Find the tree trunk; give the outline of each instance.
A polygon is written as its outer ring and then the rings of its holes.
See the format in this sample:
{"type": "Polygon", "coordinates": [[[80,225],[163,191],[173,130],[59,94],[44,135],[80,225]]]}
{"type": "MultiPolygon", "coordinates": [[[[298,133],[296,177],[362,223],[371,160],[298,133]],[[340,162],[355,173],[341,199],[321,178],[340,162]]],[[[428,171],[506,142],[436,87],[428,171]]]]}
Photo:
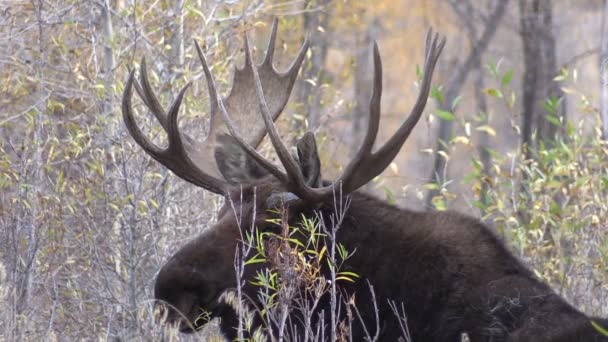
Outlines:
{"type": "Polygon", "coordinates": [[[604,140],[608,139],[608,25],[607,21],[608,19],[608,1],[604,0],[601,29],[600,48],[599,62],[600,78],[600,110],[602,125],[602,137],[604,140]]]}
{"type": "Polygon", "coordinates": [[[519,0],[521,35],[524,58],[523,92],[522,99],[522,143],[525,150],[526,158],[530,158],[530,148],[536,149],[540,141],[549,142],[556,138],[561,125],[551,121],[559,121],[563,123],[565,119],[565,111],[563,105],[558,106],[557,111],[553,113],[547,111],[545,104],[546,100],[555,101],[563,98],[563,93],[553,79],[557,73],[556,50],[555,38],[552,31],[552,5],[550,1],[532,0],[519,0]]]}
{"type": "MultiPolygon", "coordinates": [[[[174,20],[172,24],[172,35],[171,37],[172,55],[173,58],[170,64],[172,68],[177,69],[181,72],[184,64],[184,15],[183,10],[184,4],[184,0],[177,0],[174,4],[174,14],[175,12],[174,20]]],[[[175,69],[173,72],[175,73],[175,69]]]]}
{"type": "MultiPolygon", "coordinates": [[[[540,19],[542,22],[539,38],[542,38],[541,49],[541,55],[543,63],[542,74],[543,87],[545,97],[540,99],[541,104],[548,98],[563,99],[563,94],[558,84],[553,79],[558,73],[556,57],[556,43],[554,35],[552,31],[553,27],[552,5],[550,1],[540,1],[540,7],[541,15],[540,19]]],[[[562,125],[557,125],[546,119],[541,115],[536,115],[540,122],[538,123],[539,131],[539,138],[543,141],[550,141],[555,139],[562,125]]],[[[542,112],[545,114],[553,115],[563,123],[565,122],[565,115],[564,106],[560,106],[555,114],[549,113],[545,110],[542,112]]]]}
{"type": "MultiPolygon", "coordinates": [[[[308,128],[312,129],[316,128],[319,124],[321,109],[321,94],[319,90],[319,86],[323,80],[323,71],[329,45],[329,18],[330,16],[328,3],[332,0],[308,0],[305,7],[309,8],[313,6],[321,7],[321,10],[305,12],[304,17],[304,31],[309,33],[310,49],[310,60],[305,62],[302,71],[302,79],[307,80],[301,83],[297,95],[297,103],[301,103],[303,106],[302,112],[307,123],[308,128]]],[[[304,128],[302,120],[294,120],[295,129],[298,131],[304,128]]]]}
{"type": "MultiPolygon", "coordinates": [[[[449,79],[446,85],[444,93],[444,101],[437,104],[440,110],[449,111],[455,110],[452,106],[453,102],[460,93],[465,84],[470,72],[476,68],[480,63],[482,55],[493,38],[505,12],[508,0],[498,1],[497,4],[486,21],[484,29],[479,39],[471,42],[471,51],[467,57],[457,70],[453,77],[449,79]]],[[[447,143],[450,138],[452,130],[452,121],[444,120],[440,120],[434,164],[430,178],[432,182],[441,186],[445,181],[447,170],[446,159],[441,155],[440,151],[447,153],[447,143]]],[[[438,190],[430,190],[427,194],[426,201],[427,206],[430,206],[433,198],[438,195],[438,190]]],[[[462,19],[468,21],[472,19],[469,17],[462,19]]]]}
{"type": "MultiPolygon", "coordinates": [[[[103,113],[105,116],[109,116],[113,115],[114,109],[114,95],[112,92],[113,86],[115,82],[114,72],[115,64],[114,50],[112,44],[114,33],[111,12],[111,6],[109,0],[105,0],[101,7],[104,42],[104,94],[103,113]]],[[[113,124],[110,128],[109,136],[114,137],[115,135],[115,128],[113,124]]]]}

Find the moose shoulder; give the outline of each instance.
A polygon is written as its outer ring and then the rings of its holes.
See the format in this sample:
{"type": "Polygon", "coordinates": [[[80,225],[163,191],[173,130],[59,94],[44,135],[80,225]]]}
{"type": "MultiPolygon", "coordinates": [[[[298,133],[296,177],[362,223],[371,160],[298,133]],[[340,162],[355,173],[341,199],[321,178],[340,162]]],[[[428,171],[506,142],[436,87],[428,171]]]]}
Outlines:
{"type": "MultiPolygon", "coordinates": [[[[265,57],[261,64],[254,63],[247,43],[245,66],[236,70],[232,88],[227,97],[218,97],[212,75],[200,47],[196,45],[206,78],[210,99],[210,133],[203,143],[178,132],[177,115],[187,86],[182,89],[167,111],[161,106],[148,81],[145,65],[142,60],[139,81],[132,72],[125,87],[122,109],[127,128],[137,143],[150,155],[183,179],[227,198],[215,225],[182,247],[160,270],[155,285],[155,297],[169,306],[168,319],[179,324],[184,333],[197,328],[197,319],[203,310],[222,319],[222,330],[228,338],[236,338],[237,317],[233,308],[219,299],[221,294],[237,285],[233,259],[243,235],[240,227],[266,226],[272,209],[287,208],[287,219],[291,224],[303,217],[315,217],[330,221],[338,203],[348,196],[349,204],[335,239],[354,254],[346,262],[361,278],[353,284],[343,285],[342,291],[354,297],[363,322],[379,321],[378,341],[398,341],[402,334],[401,324],[388,302],[403,304],[412,341],[459,341],[464,332],[474,341],[608,341],[593,327],[589,318],[563,300],[510,253],[491,231],[476,219],[450,212],[418,212],[397,208],[358,190],[385,169],[397,154],[422,114],[429,94],[434,67],[446,42],[430,32],[427,36],[422,80],[417,100],[409,116],[383,146],[373,149],[379,125],[382,78],[380,55],[376,44],[373,51],[374,69],[373,92],[370,104],[368,129],[360,149],[335,182],[323,182],[314,136],[308,132],[297,144],[297,157],[292,155],[281,140],[274,123],[286,105],[308,46],[306,41],[287,72],[276,72],[273,62],[277,25],[275,20],[265,57]],[[143,136],[134,119],[131,101],[133,87],[167,133],[169,144],[164,150],[143,136]],[[279,168],[260,155],[255,149],[267,133],[283,167],[279,168]],[[371,302],[368,283],[375,289],[376,305],[371,302]]],[[[364,340],[364,328],[355,319],[352,332],[353,341],[364,340]]],[[[255,285],[247,284],[242,287],[249,298],[257,298],[255,285]]],[[[246,267],[246,278],[266,265],[257,264],[246,267]]],[[[328,304],[325,297],[317,311],[327,310],[328,304]]],[[[608,326],[607,320],[593,319],[597,324],[608,326]]],[[[299,330],[311,328],[300,325],[299,330]]]]}

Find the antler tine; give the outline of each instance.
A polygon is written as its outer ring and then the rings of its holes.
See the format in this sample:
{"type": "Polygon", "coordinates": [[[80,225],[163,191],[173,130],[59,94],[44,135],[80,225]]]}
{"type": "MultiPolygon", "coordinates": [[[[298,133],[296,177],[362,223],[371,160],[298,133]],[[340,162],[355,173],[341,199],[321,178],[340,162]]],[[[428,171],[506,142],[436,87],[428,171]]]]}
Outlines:
{"type": "Polygon", "coordinates": [[[200,46],[195,42],[196,49],[205,74],[210,100],[210,131],[205,145],[199,145],[187,136],[180,135],[177,118],[183,97],[190,84],[183,87],[167,113],[162,107],[150,85],[145,60],[141,62],[140,83],[135,78],[134,70],[130,72],[123,96],[122,109],[127,128],[138,144],[155,159],[185,180],[219,194],[223,194],[229,183],[214,176],[218,170],[208,163],[219,126],[223,124],[243,150],[284,184],[300,198],[315,201],[324,199],[332,194],[337,183],[346,194],[355,190],[383,171],[394,158],[420,118],[428,99],[434,68],[447,40],[431,30],[427,32],[425,46],[424,73],[417,100],[408,117],[393,136],[376,152],[372,151],[378,133],[381,110],[382,76],[382,64],[377,42],[373,46],[374,78],[372,96],[370,100],[368,129],[359,150],[340,178],[331,185],[319,188],[307,184],[299,165],[282,141],[274,122],[285,106],[308,48],[308,39],[304,41],[298,54],[286,72],[280,73],[275,70],[273,63],[278,20],[274,19],[264,61],[258,65],[254,63],[247,36],[245,36],[245,63],[242,69],[236,68],[233,85],[228,96],[224,98],[218,96],[214,78],[200,46]],[[131,102],[133,85],[145,104],[153,113],[168,134],[169,147],[162,149],[146,138],[135,122],[131,102]],[[284,172],[263,157],[255,149],[267,133],[284,168],[284,172]],[[257,101],[263,123],[261,127],[251,120],[251,101],[257,101]],[[228,113],[234,112],[238,125],[243,130],[243,136],[237,132],[237,126],[228,113]],[[196,164],[189,156],[186,150],[195,150],[196,164]],[[266,94],[271,96],[268,102],[266,94]]]}
{"type": "Polygon", "coordinates": [[[345,188],[351,188],[349,184],[344,185],[344,182],[349,183],[354,181],[353,177],[356,175],[355,171],[359,168],[361,163],[370,155],[377,136],[381,111],[380,111],[382,88],[382,64],[378,46],[376,41],[374,41],[373,48],[374,76],[372,95],[370,102],[370,114],[368,122],[368,127],[363,141],[359,149],[352,160],[345,169],[344,173],[338,182],[342,181],[345,188]]]}
{"type": "MultiPolygon", "coordinates": [[[[415,104],[406,120],[392,137],[380,148],[374,153],[368,156],[355,171],[351,174],[346,174],[343,176],[344,184],[344,191],[349,192],[354,190],[361,186],[371,179],[379,174],[387,167],[397,154],[404,143],[419,120],[422,114],[426,104],[430,90],[432,77],[436,63],[441,53],[446,41],[445,37],[439,41],[439,34],[433,35],[432,29],[429,29],[426,40],[425,57],[423,73],[424,73],[420,91],[415,104]]],[[[371,115],[374,115],[373,110],[371,115]]]]}
{"type": "Polygon", "coordinates": [[[382,65],[378,45],[374,42],[373,52],[374,66],[374,79],[372,96],[370,102],[370,115],[368,128],[363,142],[356,155],[346,168],[342,176],[334,184],[321,188],[314,188],[307,185],[298,165],[281,140],[271,116],[257,70],[253,71],[255,89],[257,94],[262,117],[274,148],[286,171],[288,188],[301,198],[315,201],[331,195],[334,191],[335,184],[341,184],[343,193],[350,193],[366,183],[371,179],[381,173],[390,163],[396,155],[418,121],[422,114],[428,98],[434,68],[446,41],[444,37],[440,42],[438,35],[429,30],[426,37],[424,68],[424,76],[416,103],[407,119],[390,139],[376,152],[372,154],[372,149],[377,136],[379,126],[382,86],[382,65]]]}
{"type": "MultiPolygon", "coordinates": [[[[194,40],[195,47],[200,61],[202,65],[206,80],[209,97],[210,115],[214,115],[219,107],[218,104],[219,98],[217,92],[217,90],[213,76],[209,68],[207,63],[206,58],[200,46],[196,40],[194,40]]],[[[212,126],[209,129],[209,136],[213,136],[212,135],[216,127],[212,126]]],[[[210,124],[213,125],[213,120],[210,120],[210,124]]]]}
{"type": "MultiPolygon", "coordinates": [[[[259,64],[255,63],[248,46],[249,42],[245,41],[245,61],[242,68],[236,67],[233,80],[233,85],[228,95],[222,99],[225,108],[232,118],[234,126],[240,134],[241,138],[251,146],[255,148],[260,144],[266,133],[263,121],[259,120],[261,114],[257,104],[258,101],[253,78],[253,69],[257,69],[261,80],[264,91],[268,96],[267,103],[273,120],[276,120],[284,108],[292,91],[300,67],[305,57],[308,46],[308,40],[303,43],[298,54],[286,71],[277,71],[273,65],[274,51],[276,44],[277,29],[278,21],[274,20],[264,60],[259,64]]],[[[218,119],[218,124],[223,125],[222,121],[218,119]]]]}
{"type": "Polygon", "coordinates": [[[268,44],[265,57],[263,63],[272,66],[275,49],[276,40],[278,25],[278,19],[275,17],[272,24],[271,33],[268,44]]]}
{"type": "Polygon", "coordinates": [[[135,77],[135,70],[131,70],[125,88],[123,95],[122,106],[123,117],[126,126],[131,135],[138,144],[149,154],[155,158],[162,153],[162,149],[146,138],[134,119],[132,108],[132,90],[135,77]]]}
{"type": "Polygon", "coordinates": [[[309,39],[307,38],[306,37],[296,57],[293,62],[288,68],[288,71],[283,75],[289,75],[291,81],[293,82],[297,77],[301,66],[306,55],[306,53],[309,47],[309,39]]]}
{"type": "MultiPolygon", "coordinates": [[[[177,118],[183,97],[190,84],[189,83],[181,89],[166,115],[157,100],[155,108],[150,107],[151,111],[163,114],[165,124],[163,126],[168,135],[168,147],[164,149],[159,147],[145,137],[143,133],[135,121],[132,108],[132,89],[135,82],[135,71],[132,70],[127,81],[123,95],[122,108],[124,120],[128,130],[138,144],[151,156],[156,160],[170,169],[177,175],[186,180],[196,185],[218,194],[224,194],[227,183],[208,174],[203,171],[191,160],[186,151],[179,130],[177,122],[177,118]]],[[[151,102],[151,89],[146,90],[146,85],[144,85],[141,94],[145,104],[150,106],[151,102]]]]}
{"type": "Polygon", "coordinates": [[[151,87],[147,71],[147,67],[144,56],[140,63],[140,78],[139,83],[136,79],[134,82],[134,85],[137,92],[144,103],[151,111],[165,130],[167,130],[167,115],[151,87]]]}
{"type": "MultiPolygon", "coordinates": [[[[214,78],[208,67],[206,59],[199,45],[195,41],[196,48],[203,67],[212,103],[211,104],[213,109],[217,108],[219,111],[229,132],[240,146],[244,150],[253,158],[281,181],[286,181],[287,177],[284,173],[258,153],[256,150],[243,140],[236,130],[233,122],[226,110],[222,100],[217,94],[214,78]]],[[[251,60],[247,38],[245,37],[246,58],[248,58],[247,63],[254,65],[251,60]]],[[[257,75],[257,68],[253,68],[253,69],[257,75]]]]}
{"type": "MultiPolygon", "coordinates": [[[[437,61],[442,51],[446,41],[445,36],[437,45],[439,38],[438,34],[435,34],[427,54],[423,71],[423,79],[417,100],[407,119],[393,136],[374,154],[374,158],[378,159],[382,157],[387,157],[392,160],[409,135],[420,118],[422,114],[427,101],[430,90],[433,73],[437,61]]],[[[433,31],[429,30],[429,37],[433,31]]]]}
{"type": "Polygon", "coordinates": [[[434,35],[431,28],[426,35],[424,70],[424,76],[416,103],[407,119],[390,139],[379,149],[373,154],[372,150],[379,126],[381,93],[382,89],[382,66],[378,46],[374,41],[373,55],[374,61],[374,81],[372,97],[370,101],[370,112],[369,125],[363,142],[356,155],[346,168],[341,177],[331,185],[321,188],[309,188],[298,189],[297,194],[306,198],[321,198],[329,196],[334,192],[335,185],[341,183],[343,193],[349,193],[357,189],[382,172],[394,158],[418,121],[422,114],[428,98],[434,68],[446,41],[445,37],[439,42],[439,34],[434,35]]]}
{"type": "Polygon", "coordinates": [[[381,111],[382,80],[382,64],[378,45],[376,41],[374,41],[373,46],[374,76],[374,80],[372,92],[372,96],[370,102],[370,116],[366,136],[364,139],[364,146],[366,146],[366,153],[371,153],[372,148],[377,136],[381,111]]]}
{"type": "Polygon", "coordinates": [[[287,182],[289,177],[273,164],[256,151],[253,147],[243,140],[241,136],[237,133],[233,123],[228,114],[222,102],[220,102],[220,111],[231,136],[233,136],[241,148],[247,153],[257,162],[266,169],[272,174],[279,180],[283,182],[287,182]]]}
{"type": "Polygon", "coordinates": [[[433,36],[433,29],[431,28],[430,27],[426,34],[425,39],[425,45],[424,58],[424,62],[425,64],[428,59],[429,53],[433,36]]]}
{"type": "MultiPolygon", "coordinates": [[[[275,51],[278,26],[278,19],[274,18],[272,23],[271,34],[269,40],[268,45],[264,59],[261,65],[266,65],[274,70],[273,61],[275,51]]],[[[302,44],[298,53],[292,63],[287,69],[287,71],[282,75],[289,75],[291,79],[295,79],[297,76],[302,63],[306,55],[309,45],[309,40],[307,37],[302,44]]]]}
{"type": "Polygon", "coordinates": [[[192,83],[188,82],[180,91],[174,101],[168,113],[168,125],[167,129],[169,145],[163,154],[164,159],[158,161],[170,168],[175,173],[184,179],[196,185],[218,194],[225,194],[226,182],[209,175],[199,168],[190,158],[185,149],[179,130],[177,118],[182,101],[186,91],[192,83]]]}
{"type": "MultiPolygon", "coordinates": [[[[166,133],[168,129],[167,112],[164,110],[150,84],[147,68],[147,64],[143,56],[140,65],[140,80],[135,79],[133,84],[137,92],[144,103],[154,115],[166,133]]],[[[184,135],[182,138],[186,141],[188,145],[193,145],[197,143],[188,135],[184,135]]]]}
{"type": "MultiPolygon", "coordinates": [[[[271,140],[273,146],[281,162],[285,168],[287,175],[287,179],[290,184],[304,184],[304,179],[302,173],[296,161],[295,161],[282,141],[272,118],[266,101],[259,74],[257,68],[254,68],[253,71],[255,88],[257,95],[262,118],[264,121],[267,132],[271,140]]],[[[245,35],[245,44],[248,49],[248,39],[245,35]]],[[[251,58],[251,54],[246,54],[247,58],[251,58]]],[[[252,63],[251,59],[249,62],[252,63]]]]}
{"type": "Polygon", "coordinates": [[[182,141],[178,126],[177,118],[182,101],[186,91],[191,86],[191,82],[188,82],[179,92],[171,106],[167,115],[167,129],[168,139],[169,145],[168,150],[184,150],[183,142],[182,141]]]}
{"type": "Polygon", "coordinates": [[[254,105],[259,101],[254,78],[254,72],[261,89],[271,95],[268,99],[265,109],[272,123],[284,109],[293,88],[300,67],[304,59],[308,46],[308,41],[304,42],[297,56],[285,72],[279,72],[274,68],[273,61],[276,43],[278,20],[274,20],[266,54],[262,64],[254,64],[252,55],[246,40],[246,60],[243,68],[236,68],[231,89],[226,97],[219,97],[213,76],[200,46],[195,42],[197,52],[203,66],[210,98],[209,133],[204,142],[200,143],[179,132],[177,117],[182,100],[187,87],[181,90],[168,113],[161,105],[150,84],[145,61],[142,59],[139,83],[132,72],[123,96],[123,114],[127,127],[137,143],[154,158],[169,168],[177,175],[195,184],[217,193],[223,193],[230,183],[220,178],[223,174],[216,163],[218,157],[217,140],[218,134],[228,130],[237,143],[259,163],[280,180],[288,183],[291,176],[272,164],[255,151],[266,133],[267,122],[260,121],[256,112],[262,111],[254,105]],[[151,111],[169,136],[169,146],[163,150],[147,139],[136,124],[133,115],[131,100],[133,86],[150,112],[151,111]]]}

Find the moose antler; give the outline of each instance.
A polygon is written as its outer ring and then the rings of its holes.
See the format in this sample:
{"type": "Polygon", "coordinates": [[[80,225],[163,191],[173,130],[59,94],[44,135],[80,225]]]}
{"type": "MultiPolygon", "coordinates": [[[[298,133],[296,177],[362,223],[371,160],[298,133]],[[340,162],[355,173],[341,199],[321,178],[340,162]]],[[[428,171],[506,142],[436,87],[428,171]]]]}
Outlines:
{"type": "MultiPolygon", "coordinates": [[[[257,94],[260,110],[270,138],[274,148],[286,172],[284,173],[271,163],[259,155],[255,150],[236,135],[235,129],[229,127],[231,132],[245,151],[261,165],[286,184],[288,190],[296,194],[299,198],[311,201],[320,201],[332,195],[337,184],[342,187],[342,193],[346,194],[356,190],[382,172],[394,158],[418,121],[422,114],[428,98],[434,68],[445,44],[445,37],[440,40],[438,35],[429,30],[426,37],[425,57],[422,82],[417,100],[409,116],[393,136],[380,148],[375,152],[371,152],[378,132],[380,115],[380,103],[382,88],[382,72],[381,59],[376,42],[373,48],[374,70],[373,92],[370,103],[370,116],[368,128],[362,144],[357,153],[345,169],[341,177],[331,185],[318,188],[312,187],[307,184],[297,163],[281,140],[274,122],[270,105],[266,100],[265,91],[263,80],[258,72],[254,70],[255,89],[257,94]]],[[[223,116],[227,116],[227,112],[223,112],[223,116]]]]}
{"type": "Polygon", "coordinates": [[[290,67],[283,73],[277,71],[273,66],[278,20],[274,19],[271,34],[263,63],[258,65],[253,62],[247,41],[246,44],[246,59],[243,68],[235,68],[233,84],[228,96],[222,99],[218,97],[214,80],[200,47],[195,41],[196,49],[204,69],[210,100],[209,133],[203,143],[179,132],[177,121],[177,117],[184,94],[190,83],[183,87],[176,97],[168,111],[164,110],[149,84],[145,61],[142,59],[139,83],[135,79],[135,73],[131,70],[123,95],[122,105],[123,117],[128,130],[135,140],[145,151],[180,177],[196,185],[218,194],[224,194],[228,183],[221,177],[214,159],[215,140],[218,135],[227,128],[235,135],[239,136],[240,143],[251,146],[254,152],[266,133],[265,125],[259,120],[258,105],[258,95],[255,84],[260,83],[266,94],[270,95],[267,109],[273,125],[285,106],[293,88],[296,78],[308,48],[308,41],[304,42],[290,67]],[[133,85],[146,106],[154,115],[168,135],[168,148],[162,149],[146,138],[135,122],[131,103],[133,85]]]}

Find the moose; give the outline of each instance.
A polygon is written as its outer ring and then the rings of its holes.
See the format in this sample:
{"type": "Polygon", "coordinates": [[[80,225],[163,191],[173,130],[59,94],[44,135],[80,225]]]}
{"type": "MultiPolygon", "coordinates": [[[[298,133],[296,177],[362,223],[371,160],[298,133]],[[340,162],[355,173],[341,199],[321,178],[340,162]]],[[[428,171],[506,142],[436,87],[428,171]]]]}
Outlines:
{"type": "MultiPolygon", "coordinates": [[[[350,203],[335,239],[354,253],[347,261],[349,268],[356,271],[361,278],[343,289],[355,295],[363,321],[380,320],[377,341],[398,341],[401,335],[399,318],[389,309],[388,300],[403,304],[412,341],[460,341],[464,333],[473,341],[608,341],[596,326],[608,327],[608,320],[588,317],[569,304],[538,278],[517,259],[491,230],[478,220],[455,212],[422,212],[398,208],[359,190],[389,166],[421,117],[429,96],[433,72],[446,41],[430,29],[427,35],[419,94],[409,116],[385,144],[374,150],[381,112],[382,66],[378,44],[373,44],[373,86],[369,109],[369,123],[361,146],[338,178],[332,181],[323,180],[315,138],[312,133],[306,133],[296,144],[296,154],[292,154],[279,135],[275,122],[286,106],[308,47],[306,39],[286,72],[278,72],[273,65],[277,28],[275,19],[263,62],[255,62],[245,36],[245,66],[235,69],[232,87],[227,97],[219,96],[211,71],[200,46],[194,42],[203,68],[209,95],[209,134],[202,143],[181,132],[178,127],[178,112],[189,83],[181,89],[167,111],[162,107],[149,82],[145,62],[141,62],[139,81],[132,70],[126,83],[122,103],[124,121],[130,134],[146,153],[184,180],[227,198],[216,223],[189,242],[170,258],[158,273],[154,290],[157,301],[169,304],[168,320],[179,325],[182,332],[193,332],[197,327],[197,318],[204,310],[221,319],[220,327],[223,334],[232,341],[236,336],[236,311],[220,299],[221,294],[236,287],[235,254],[244,234],[241,229],[252,224],[262,229],[275,229],[268,226],[269,213],[278,208],[288,208],[287,220],[291,223],[305,217],[330,217],[336,202],[348,196],[350,203]],[[145,137],[135,120],[132,100],[134,89],[168,135],[168,147],[161,148],[145,137]],[[256,151],[266,134],[282,165],[278,167],[256,151]],[[370,294],[369,283],[374,287],[377,307],[365,303],[370,294]],[[240,217],[231,209],[239,206],[240,217]]],[[[355,321],[352,330],[353,340],[363,340],[363,326],[355,321]]],[[[253,299],[257,288],[245,283],[243,290],[253,299]]]]}

